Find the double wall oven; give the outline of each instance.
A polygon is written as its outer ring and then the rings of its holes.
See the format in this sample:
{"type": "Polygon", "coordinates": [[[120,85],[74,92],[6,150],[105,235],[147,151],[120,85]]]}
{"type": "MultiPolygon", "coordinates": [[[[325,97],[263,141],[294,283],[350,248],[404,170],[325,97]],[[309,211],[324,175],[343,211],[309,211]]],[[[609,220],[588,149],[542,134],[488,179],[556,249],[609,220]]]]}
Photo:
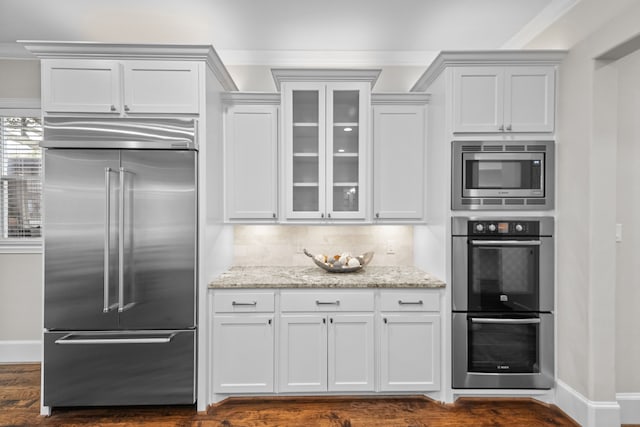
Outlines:
{"type": "Polygon", "coordinates": [[[550,389],[554,382],[554,318],[553,314],[554,296],[554,257],[553,232],[554,222],[552,217],[487,218],[452,217],[453,276],[452,281],[453,388],[491,388],[550,389]]]}

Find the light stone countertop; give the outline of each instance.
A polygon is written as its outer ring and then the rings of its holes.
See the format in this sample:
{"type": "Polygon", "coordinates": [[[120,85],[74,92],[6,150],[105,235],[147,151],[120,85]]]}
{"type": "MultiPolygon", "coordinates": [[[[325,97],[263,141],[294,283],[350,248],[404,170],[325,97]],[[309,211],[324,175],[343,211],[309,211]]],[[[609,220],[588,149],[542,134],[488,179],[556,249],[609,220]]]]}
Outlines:
{"type": "Polygon", "coordinates": [[[273,288],[443,288],[447,285],[442,281],[415,267],[401,266],[368,266],[356,272],[348,273],[329,273],[316,266],[301,267],[283,266],[234,266],[209,283],[209,289],[273,288]]]}

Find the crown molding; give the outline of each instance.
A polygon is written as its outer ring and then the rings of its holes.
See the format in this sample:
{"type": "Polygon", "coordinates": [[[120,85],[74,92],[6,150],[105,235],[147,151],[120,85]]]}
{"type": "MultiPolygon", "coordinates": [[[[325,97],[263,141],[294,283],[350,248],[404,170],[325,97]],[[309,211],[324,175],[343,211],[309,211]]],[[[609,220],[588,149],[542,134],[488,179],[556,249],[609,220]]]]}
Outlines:
{"type": "Polygon", "coordinates": [[[281,101],[280,93],[258,92],[223,92],[221,95],[222,102],[226,105],[280,105],[281,101]]]}
{"type": "Polygon", "coordinates": [[[220,58],[211,45],[161,44],[132,44],[89,42],[30,41],[21,40],[17,42],[23,45],[25,49],[40,59],[111,59],[134,60],[187,60],[204,61],[214,74],[226,91],[238,91],[237,87],[220,58]]]}
{"type": "Polygon", "coordinates": [[[501,50],[479,51],[444,51],[439,54],[410,90],[412,92],[426,91],[436,78],[448,67],[469,66],[493,66],[516,65],[559,65],[567,54],[567,50],[501,50]]]}
{"type": "Polygon", "coordinates": [[[517,33],[500,48],[504,49],[524,49],[531,41],[563,16],[577,4],[581,0],[553,0],[543,9],[517,33]]]}
{"type": "Polygon", "coordinates": [[[377,105],[381,104],[388,105],[427,105],[430,101],[431,95],[423,92],[412,92],[408,93],[402,92],[389,92],[385,93],[381,92],[382,93],[371,93],[371,105],[377,105]]]}
{"type": "Polygon", "coordinates": [[[381,69],[347,69],[327,68],[323,69],[291,68],[272,68],[271,70],[277,90],[280,91],[282,82],[370,82],[372,89],[380,75],[381,69]]]}

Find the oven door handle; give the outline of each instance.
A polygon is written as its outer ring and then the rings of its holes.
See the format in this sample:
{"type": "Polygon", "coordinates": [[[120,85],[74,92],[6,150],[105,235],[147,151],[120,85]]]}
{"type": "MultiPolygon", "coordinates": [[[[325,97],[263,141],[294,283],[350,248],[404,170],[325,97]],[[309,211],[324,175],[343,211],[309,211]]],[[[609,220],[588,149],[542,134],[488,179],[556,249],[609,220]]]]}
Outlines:
{"type": "Polygon", "coordinates": [[[536,240],[471,240],[470,243],[475,246],[484,245],[492,245],[513,246],[540,246],[542,241],[536,240]]]}
{"type": "Polygon", "coordinates": [[[471,323],[484,324],[538,324],[541,322],[540,318],[533,318],[513,319],[491,318],[471,318],[471,323]]]}

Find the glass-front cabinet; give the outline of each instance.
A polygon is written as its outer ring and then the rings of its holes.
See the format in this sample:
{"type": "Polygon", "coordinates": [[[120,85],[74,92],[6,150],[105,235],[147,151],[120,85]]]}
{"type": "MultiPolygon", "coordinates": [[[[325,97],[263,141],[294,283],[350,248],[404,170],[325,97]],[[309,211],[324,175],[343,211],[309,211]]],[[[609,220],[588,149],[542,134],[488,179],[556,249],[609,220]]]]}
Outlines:
{"type": "Polygon", "coordinates": [[[370,98],[370,84],[359,82],[354,83],[338,82],[329,83],[307,82],[284,82],[282,86],[283,97],[286,188],[286,210],[288,219],[365,219],[365,173],[366,147],[370,98]]]}

